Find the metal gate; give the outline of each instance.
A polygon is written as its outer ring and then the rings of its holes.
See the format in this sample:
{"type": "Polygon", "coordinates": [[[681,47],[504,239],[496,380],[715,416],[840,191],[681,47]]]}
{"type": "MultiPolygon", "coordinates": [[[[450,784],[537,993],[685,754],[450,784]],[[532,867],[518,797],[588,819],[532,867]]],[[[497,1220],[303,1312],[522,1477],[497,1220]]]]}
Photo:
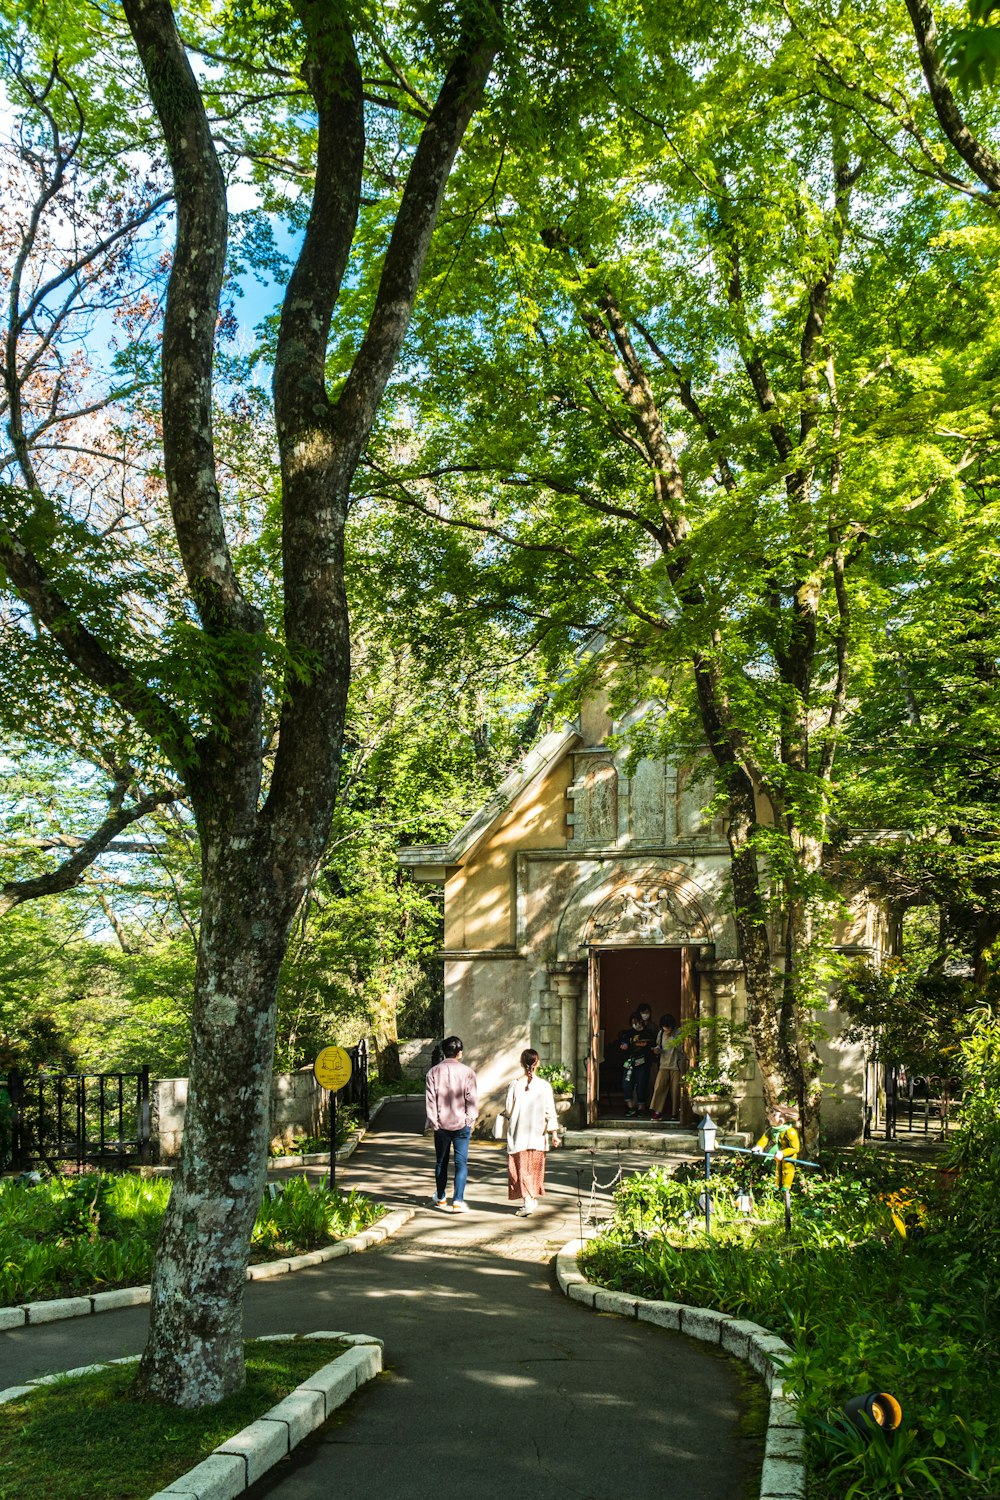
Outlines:
{"type": "Polygon", "coordinates": [[[353,1065],[351,1078],[338,1095],[339,1103],[347,1105],[358,1105],[367,1124],[369,1117],[368,1043],[363,1037],[356,1046],[346,1048],[353,1065]]]}
{"type": "Polygon", "coordinates": [[[926,1076],[909,1074],[899,1064],[881,1064],[874,1058],[865,1069],[865,1138],[880,1136],[887,1140],[899,1139],[901,1131],[905,1137],[936,1134],[945,1137],[948,1132],[955,1087],[954,1081],[934,1075],[926,1076]]]}
{"type": "Polygon", "coordinates": [[[148,1161],[151,1135],[150,1072],[148,1066],[135,1073],[121,1073],[66,1075],[42,1073],[28,1078],[17,1069],[10,1070],[5,1083],[0,1082],[0,1107],[4,1124],[0,1149],[8,1159],[0,1164],[5,1170],[25,1170],[45,1164],[55,1171],[67,1165],[123,1168],[132,1163],[148,1161]]]}

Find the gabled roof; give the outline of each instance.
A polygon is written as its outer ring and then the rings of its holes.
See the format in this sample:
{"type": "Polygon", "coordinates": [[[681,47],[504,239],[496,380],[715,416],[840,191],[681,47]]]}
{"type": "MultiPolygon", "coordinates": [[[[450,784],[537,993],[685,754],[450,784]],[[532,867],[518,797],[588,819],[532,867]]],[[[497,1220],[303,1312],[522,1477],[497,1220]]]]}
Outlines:
{"type": "Polygon", "coordinates": [[[413,846],[400,849],[397,855],[398,862],[418,877],[426,880],[443,879],[446,869],[461,864],[490,832],[529,786],[549,772],[579,737],[578,729],[573,725],[566,725],[563,729],[549,733],[532,749],[500,785],[490,798],[445,845],[413,846]]]}

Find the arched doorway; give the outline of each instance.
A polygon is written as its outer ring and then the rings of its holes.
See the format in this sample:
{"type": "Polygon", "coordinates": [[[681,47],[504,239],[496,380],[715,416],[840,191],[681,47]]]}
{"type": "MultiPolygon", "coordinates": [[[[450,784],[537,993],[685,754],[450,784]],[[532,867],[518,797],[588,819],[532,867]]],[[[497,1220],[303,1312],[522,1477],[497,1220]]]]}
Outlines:
{"type": "MultiPolygon", "coordinates": [[[[629,1033],[629,1016],[644,1002],[650,1005],[654,1030],[658,1027],[660,1016],[668,1012],[682,1022],[698,1015],[698,973],[696,963],[698,948],[691,945],[595,946],[590,949],[589,978],[589,1048],[587,1122],[624,1117],[625,1107],[622,1080],[623,1053],[619,1041],[629,1033]]],[[[682,1100],[682,1121],[691,1116],[682,1100]]]]}

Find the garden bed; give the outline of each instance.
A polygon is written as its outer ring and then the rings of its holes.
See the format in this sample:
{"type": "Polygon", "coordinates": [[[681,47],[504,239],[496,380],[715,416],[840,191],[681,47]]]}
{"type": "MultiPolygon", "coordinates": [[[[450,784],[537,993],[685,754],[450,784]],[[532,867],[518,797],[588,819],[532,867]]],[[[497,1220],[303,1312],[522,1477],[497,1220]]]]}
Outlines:
{"type": "Polygon", "coordinates": [[[757,1187],[752,1213],[740,1213],[736,1200],[747,1183],[742,1166],[712,1181],[713,1239],[705,1236],[697,1168],[675,1177],[660,1168],[630,1179],[617,1194],[614,1221],[580,1256],[580,1267],[591,1281],[633,1294],[711,1308],[761,1324],[788,1342],[793,1355],[784,1372],[785,1392],[795,1400],[805,1433],[811,1500],[884,1500],[893,1496],[971,1500],[994,1495],[1000,1486],[1000,1342],[994,1291],[971,1246],[947,1225],[935,1172],[858,1152],[839,1170],[795,1194],[792,1235],[785,1237],[782,1206],[768,1186],[757,1187]],[[894,1444],[867,1440],[840,1421],[840,1411],[849,1397],[873,1389],[890,1390],[903,1406],[903,1426],[894,1444]],[[892,1212],[908,1232],[901,1236],[892,1212]]]}
{"type": "MultiPolygon", "coordinates": [[[[90,1173],[72,1177],[53,1177],[36,1184],[9,1179],[0,1183],[0,1307],[57,1297],[78,1296],[149,1282],[158,1230],[171,1188],[169,1179],[90,1173]]],[[[252,1234],[251,1264],[321,1248],[369,1227],[383,1215],[385,1208],[355,1191],[343,1193],[321,1186],[314,1187],[304,1177],[291,1179],[273,1199],[265,1193],[252,1234]]]]}

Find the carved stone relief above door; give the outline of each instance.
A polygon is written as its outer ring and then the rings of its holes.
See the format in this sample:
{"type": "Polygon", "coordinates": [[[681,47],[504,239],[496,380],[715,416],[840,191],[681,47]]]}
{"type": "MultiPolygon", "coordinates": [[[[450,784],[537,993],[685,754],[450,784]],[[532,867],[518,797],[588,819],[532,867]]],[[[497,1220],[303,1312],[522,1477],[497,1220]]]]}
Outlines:
{"type": "Polygon", "coordinates": [[[602,865],[578,886],[561,916],[557,940],[557,956],[571,958],[594,946],[673,945],[715,943],[717,935],[708,913],[711,899],[698,886],[688,866],[666,862],[640,862],[626,870],[602,865]]]}
{"type": "Polygon", "coordinates": [[[567,793],[572,809],[567,815],[570,833],[569,841],[570,847],[614,847],[618,836],[618,772],[610,752],[578,752],[574,757],[574,779],[567,793]]]}
{"type": "Polygon", "coordinates": [[[675,944],[685,941],[691,934],[693,913],[683,905],[675,892],[665,885],[656,883],[644,885],[627,885],[606,899],[591,916],[588,931],[589,942],[599,944],[675,944]]]}

